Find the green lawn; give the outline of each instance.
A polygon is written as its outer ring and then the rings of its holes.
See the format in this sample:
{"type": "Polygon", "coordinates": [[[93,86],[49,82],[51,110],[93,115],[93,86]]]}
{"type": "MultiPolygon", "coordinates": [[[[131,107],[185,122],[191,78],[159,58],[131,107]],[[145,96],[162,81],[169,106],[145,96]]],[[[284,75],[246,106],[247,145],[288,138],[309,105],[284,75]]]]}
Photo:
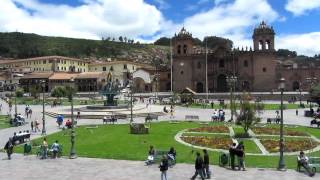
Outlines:
{"type": "Polygon", "coordinates": [[[9,117],[6,115],[0,115],[0,129],[8,128],[12,126],[10,124],[9,121],[9,117]]]}
{"type": "MultiPolygon", "coordinates": [[[[280,110],[280,104],[264,104],[264,110],[280,110]]],[[[302,108],[298,105],[300,104],[284,104],[286,109],[297,109],[302,108]]],[[[190,105],[187,107],[196,108],[203,108],[203,104],[199,104],[195,103],[190,105]]],[[[219,106],[221,105],[215,103],[213,109],[219,109],[223,107],[221,106],[219,106]]],[[[230,107],[230,105],[228,104],[224,104],[226,105],[226,109],[229,109],[230,107]]],[[[241,104],[237,103],[236,104],[237,109],[239,109],[240,105],[241,104]]],[[[211,110],[211,106],[209,103],[206,107],[206,108],[210,108],[211,110]]]]}
{"type": "MultiPolygon", "coordinates": [[[[192,148],[179,143],[174,140],[174,136],[180,131],[184,129],[200,127],[200,124],[196,123],[191,123],[185,122],[177,124],[171,124],[167,122],[151,123],[150,135],[137,135],[129,134],[129,125],[101,125],[96,129],[88,129],[82,125],[75,130],[77,135],[76,142],[76,147],[78,156],[85,157],[133,160],[145,160],[149,145],[154,145],[156,149],[167,150],[172,146],[177,150],[177,162],[194,163],[195,153],[192,148]]],[[[258,167],[273,168],[277,167],[278,160],[278,156],[254,156],[246,155],[246,165],[249,167],[258,167]]],[[[70,132],[66,131],[53,134],[47,137],[50,145],[57,139],[63,146],[63,154],[68,156],[70,149],[70,132]]],[[[296,129],[300,131],[305,131],[319,138],[320,138],[320,130],[304,127],[300,127],[296,129]]],[[[288,156],[286,158],[287,168],[296,168],[296,156],[288,156]]],[[[216,152],[210,152],[211,162],[217,165],[220,153],[216,152]]],[[[251,141],[244,141],[247,150],[258,151],[251,141]]],[[[42,139],[38,139],[34,141],[37,145],[41,143],[42,139]]],[[[22,152],[22,146],[18,146],[17,152],[22,152]]],[[[316,156],[320,156],[320,152],[316,152],[316,156]]]]}

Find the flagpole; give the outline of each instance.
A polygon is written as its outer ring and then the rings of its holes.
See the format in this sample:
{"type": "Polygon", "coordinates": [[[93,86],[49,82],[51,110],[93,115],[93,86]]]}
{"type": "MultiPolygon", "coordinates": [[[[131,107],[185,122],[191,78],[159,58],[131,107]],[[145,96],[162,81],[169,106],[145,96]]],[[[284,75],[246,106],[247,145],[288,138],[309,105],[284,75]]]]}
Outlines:
{"type": "Polygon", "coordinates": [[[208,57],[207,42],[207,36],[206,39],[206,58],[205,56],[206,60],[206,98],[208,101],[208,57]]]}

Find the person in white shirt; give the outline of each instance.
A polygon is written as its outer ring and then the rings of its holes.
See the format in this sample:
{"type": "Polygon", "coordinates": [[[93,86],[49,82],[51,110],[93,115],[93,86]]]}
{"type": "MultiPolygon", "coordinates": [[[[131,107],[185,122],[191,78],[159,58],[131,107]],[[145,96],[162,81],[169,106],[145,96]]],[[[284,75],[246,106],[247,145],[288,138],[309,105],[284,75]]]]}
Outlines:
{"type": "Polygon", "coordinates": [[[305,168],[304,169],[308,172],[309,176],[314,176],[314,174],[310,169],[309,164],[308,160],[309,162],[309,159],[305,154],[303,151],[301,151],[298,157],[298,164],[299,170],[301,166],[305,168]]]}

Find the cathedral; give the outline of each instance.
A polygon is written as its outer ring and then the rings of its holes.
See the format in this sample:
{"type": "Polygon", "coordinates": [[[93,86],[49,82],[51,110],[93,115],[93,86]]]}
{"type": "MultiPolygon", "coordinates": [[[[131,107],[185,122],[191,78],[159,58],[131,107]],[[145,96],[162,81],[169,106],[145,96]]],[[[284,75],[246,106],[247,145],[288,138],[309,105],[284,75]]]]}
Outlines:
{"type": "Polygon", "coordinates": [[[202,47],[197,47],[191,34],[184,28],[172,38],[173,54],[172,74],[173,80],[173,91],[178,92],[188,87],[198,93],[205,93],[207,88],[209,93],[218,92],[227,92],[229,88],[231,76],[234,80],[234,87],[236,91],[248,91],[252,92],[267,91],[272,91],[278,88],[280,78],[286,76],[286,91],[293,91],[300,90],[305,83],[305,79],[311,77],[316,77],[320,75],[320,68],[315,68],[311,66],[312,70],[305,68],[296,66],[286,67],[282,62],[277,59],[275,47],[275,32],[272,26],[267,25],[264,21],[258,26],[254,29],[252,37],[253,43],[253,48],[232,49],[218,46],[213,49],[205,49],[202,47]]]}

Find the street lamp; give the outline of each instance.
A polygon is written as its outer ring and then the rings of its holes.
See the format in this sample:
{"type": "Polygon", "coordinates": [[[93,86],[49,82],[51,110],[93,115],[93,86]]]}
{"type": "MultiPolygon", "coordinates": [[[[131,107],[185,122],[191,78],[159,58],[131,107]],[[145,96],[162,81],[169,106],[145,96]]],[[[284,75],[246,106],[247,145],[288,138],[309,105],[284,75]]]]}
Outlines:
{"type": "Polygon", "coordinates": [[[283,78],[281,78],[279,82],[279,88],[281,92],[281,104],[280,108],[281,112],[280,131],[280,140],[279,144],[280,148],[280,157],[279,161],[278,170],[283,171],[287,170],[286,169],[286,167],[284,159],[284,142],[283,121],[283,93],[285,89],[285,79],[283,78]]]}
{"type": "Polygon", "coordinates": [[[78,157],[77,156],[75,148],[75,132],[74,123],[75,125],[74,117],[73,100],[74,83],[74,78],[72,78],[71,77],[70,82],[71,85],[68,94],[69,92],[69,98],[71,105],[71,118],[72,124],[71,128],[72,126],[71,135],[71,144],[70,159],[74,159],[78,157]]]}
{"type": "MultiPolygon", "coordinates": [[[[315,77],[308,77],[307,79],[306,77],[306,82],[310,85],[310,89],[308,90],[311,90],[314,85],[317,81],[317,78],[315,77]]],[[[312,109],[311,102],[312,101],[309,101],[310,109],[311,110],[312,109]]]]}
{"type": "Polygon", "coordinates": [[[227,82],[230,88],[230,105],[231,115],[231,119],[228,121],[232,122],[233,120],[234,111],[233,102],[233,92],[235,88],[235,84],[237,81],[237,77],[233,75],[229,76],[226,79],[227,82]]]}
{"type": "Polygon", "coordinates": [[[133,80],[131,75],[130,86],[130,123],[134,122],[133,121],[133,80]]]}
{"type": "Polygon", "coordinates": [[[15,95],[15,113],[14,118],[18,117],[17,116],[17,86],[20,84],[18,83],[14,83],[15,95]]]}
{"type": "Polygon", "coordinates": [[[45,90],[46,82],[45,80],[41,80],[40,83],[41,83],[43,96],[42,101],[42,109],[43,107],[42,111],[42,115],[43,113],[42,118],[42,123],[43,121],[42,125],[43,123],[42,131],[42,135],[46,135],[45,120],[45,90]]]}

